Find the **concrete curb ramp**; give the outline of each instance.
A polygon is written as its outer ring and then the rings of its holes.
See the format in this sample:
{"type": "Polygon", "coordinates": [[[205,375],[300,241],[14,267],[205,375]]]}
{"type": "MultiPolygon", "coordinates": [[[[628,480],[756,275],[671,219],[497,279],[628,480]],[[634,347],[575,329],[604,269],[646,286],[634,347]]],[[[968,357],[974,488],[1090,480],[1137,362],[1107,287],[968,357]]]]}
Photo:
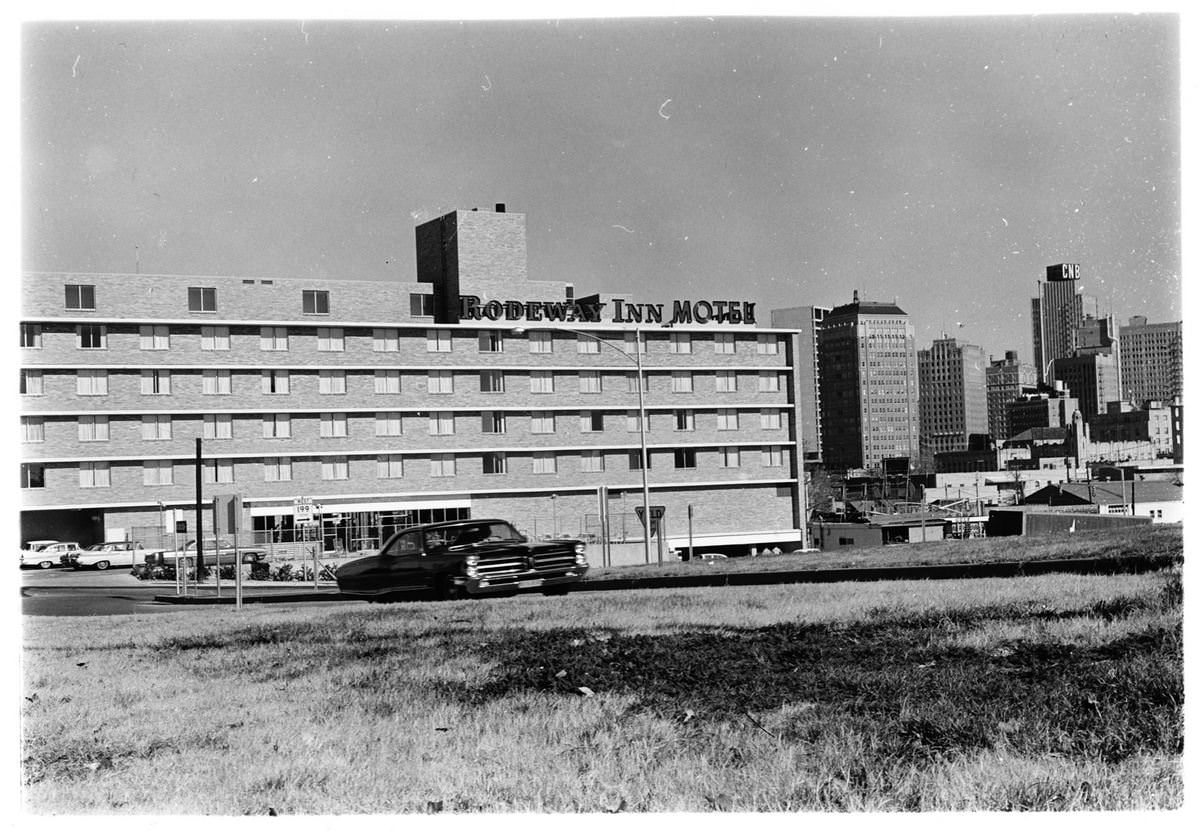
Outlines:
{"type": "MultiPolygon", "coordinates": [[[[696,587],[709,587],[898,580],[932,580],[1031,576],[1052,573],[1101,574],[1137,573],[1158,570],[1182,564],[1182,555],[1134,555],[1117,558],[1096,558],[910,566],[695,574],[646,577],[614,577],[586,579],[571,591],[602,591],[696,587]]],[[[256,593],[243,591],[243,603],[282,603],[363,600],[330,590],[300,592],[272,591],[256,593]]],[[[157,602],[184,605],[234,605],[235,597],[158,595],[154,598],[157,602]]]]}

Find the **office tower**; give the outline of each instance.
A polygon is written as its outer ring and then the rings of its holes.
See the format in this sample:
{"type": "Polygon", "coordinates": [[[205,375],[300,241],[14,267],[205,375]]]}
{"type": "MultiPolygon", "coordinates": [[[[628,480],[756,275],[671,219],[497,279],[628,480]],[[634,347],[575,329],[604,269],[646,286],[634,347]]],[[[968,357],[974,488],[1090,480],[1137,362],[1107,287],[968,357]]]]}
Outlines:
{"type": "Polygon", "coordinates": [[[881,469],[883,459],[900,457],[915,458],[918,452],[918,387],[916,354],[913,328],[906,313],[893,302],[860,300],[856,290],[851,303],[836,307],[826,315],[818,334],[818,355],[821,408],[822,454],[827,468],[834,471],[856,468],[881,469]]]}
{"type": "Polygon", "coordinates": [[[1169,402],[1183,395],[1182,322],[1148,323],[1145,316],[1132,316],[1128,325],[1120,327],[1119,336],[1121,360],[1121,377],[1123,397],[1127,400],[1140,403],[1149,400],[1169,402]]]}
{"type": "Polygon", "coordinates": [[[1053,360],[1070,356],[1075,348],[1075,330],[1083,321],[1083,297],[1078,292],[1078,264],[1061,264],[1046,267],[1046,282],[1039,281],[1039,296],[1031,300],[1031,316],[1034,359],[1039,384],[1047,384],[1052,378],[1049,365],[1053,360]]]}
{"type": "Polygon", "coordinates": [[[1018,398],[1023,392],[1035,388],[1037,381],[1037,370],[1031,363],[1020,361],[1017,350],[1008,350],[1003,359],[991,361],[986,371],[987,404],[988,412],[988,430],[994,440],[999,441],[1009,438],[1011,434],[1008,419],[1008,404],[1018,398]]]}
{"type": "Polygon", "coordinates": [[[934,341],[931,348],[918,351],[920,432],[921,459],[931,465],[935,454],[967,450],[971,435],[985,435],[988,431],[988,415],[984,351],[978,346],[960,343],[943,333],[943,337],[934,341]]]}

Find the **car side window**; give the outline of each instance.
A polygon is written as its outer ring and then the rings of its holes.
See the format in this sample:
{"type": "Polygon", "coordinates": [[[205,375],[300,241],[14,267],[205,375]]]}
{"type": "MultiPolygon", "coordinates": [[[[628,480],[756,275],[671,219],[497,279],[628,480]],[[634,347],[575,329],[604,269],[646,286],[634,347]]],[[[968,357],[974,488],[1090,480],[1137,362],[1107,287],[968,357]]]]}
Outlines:
{"type": "Polygon", "coordinates": [[[409,533],[398,536],[382,553],[387,556],[399,557],[402,556],[413,556],[420,553],[420,547],[417,533],[409,533]]]}

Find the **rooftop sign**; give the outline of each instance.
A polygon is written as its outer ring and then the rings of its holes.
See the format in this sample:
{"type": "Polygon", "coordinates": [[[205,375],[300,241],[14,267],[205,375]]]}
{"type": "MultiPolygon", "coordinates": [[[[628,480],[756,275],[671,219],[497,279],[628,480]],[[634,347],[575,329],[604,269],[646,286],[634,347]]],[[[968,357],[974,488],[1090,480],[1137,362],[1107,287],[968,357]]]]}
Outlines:
{"type": "MultiPolygon", "coordinates": [[[[578,322],[596,323],[604,321],[604,308],[609,304],[599,301],[595,295],[575,301],[537,301],[497,300],[483,301],[474,295],[462,295],[459,299],[459,320],[578,322]]],[[[670,319],[665,318],[666,304],[629,303],[620,299],[614,299],[610,321],[615,323],[702,324],[708,323],[755,324],[755,303],[735,300],[674,300],[670,310],[670,319]]]]}

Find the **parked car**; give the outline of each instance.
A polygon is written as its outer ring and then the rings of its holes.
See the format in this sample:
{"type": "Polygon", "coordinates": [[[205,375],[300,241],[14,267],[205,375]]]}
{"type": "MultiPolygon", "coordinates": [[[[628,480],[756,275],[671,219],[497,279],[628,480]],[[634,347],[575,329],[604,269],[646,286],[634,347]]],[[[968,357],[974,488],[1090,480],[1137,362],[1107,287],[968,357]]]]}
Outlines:
{"type": "Polygon", "coordinates": [[[78,543],[72,542],[62,542],[54,540],[34,540],[27,543],[20,553],[20,567],[35,567],[46,569],[53,567],[63,556],[80,549],[78,543]]]}
{"type": "Polygon", "coordinates": [[[144,562],[147,552],[142,543],[134,541],[115,541],[95,544],[65,556],[64,563],[75,569],[94,568],[98,570],[105,570],[111,567],[131,567],[139,562],[144,562]]]}
{"type": "MultiPolygon", "coordinates": [[[[260,547],[239,544],[235,549],[233,538],[221,537],[219,538],[205,538],[204,543],[203,556],[206,567],[214,565],[231,565],[239,560],[243,563],[254,563],[266,559],[268,553],[260,547]]],[[[194,566],[196,558],[196,540],[187,540],[183,548],[177,551],[168,550],[154,553],[147,557],[146,563],[176,566],[180,560],[188,567],[194,566]]]]}
{"type": "Polygon", "coordinates": [[[584,543],[574,540],[531,542],[505,520],[487,519],[436,523],[405,529],[390,537],[377,554],[354,560],[339,567],[335,574],[340,593],[377,600],[408,593],[433,592],[442,599],[538,589],[551,594],[562,594],[581,581],[588,569],[584,543]]]}

